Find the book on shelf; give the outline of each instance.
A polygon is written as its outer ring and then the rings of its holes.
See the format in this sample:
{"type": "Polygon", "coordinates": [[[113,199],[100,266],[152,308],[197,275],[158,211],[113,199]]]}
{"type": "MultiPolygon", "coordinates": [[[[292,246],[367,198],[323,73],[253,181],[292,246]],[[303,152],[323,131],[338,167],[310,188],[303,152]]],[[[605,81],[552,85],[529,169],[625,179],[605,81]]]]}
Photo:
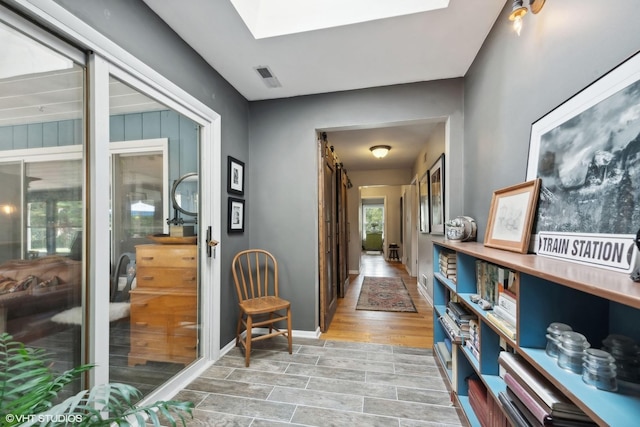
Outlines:
{"type": "Polygon", "coordinates": [[[568,419],[576,421],[591,423],[594,422],[582,410],[573,403],[563,394],[548,380],[537,371],[527,362],[522,357],[517,354],[506,352],[499,352],[498,363],[503,366],[508,373],[544,408],[548,408],[555,425],[557,419],[568,419]]]}
{"type": "Polygon", "coordinates": [[[447,348],[445,343],[443,342],[437,342],[435,347],[437,352],[439,355],[441,360],[447,369],[452,369],[452,357],[450,352],[447,348]]]}
{"type": "Polygon", "coordinates": [[[515,297],[517,293],[517,274],[513,271],[482,260],[476,260],[475,269],[476,267],[476,279],[477,293],[485,300],[489,302],[494,306],[498,305],[498,300],[500,293],[504,293],[513,297],[515,302],[515,297]]]}
{"type": "Polygon", "coordinates": [[[479,361],[479,350],[478,346],[474,344],[471,340],[466,340],[465,343],[465,347],[467,347],[472,354],[475,358],[475,359],[479,361]]]}
{"type": "Polygon", "coordinates": [[[493,308],[493,312],[505,321],[511,326],[515,329],[517,322],[516,318],[510,313],[500,306],[496,306],[493,308]]]}
{"type": "Polygon", "coordinates": [[[451,340],[447,337],[445,337],[443,341],[446,346],[449,353],[453,352],[452,351],[452,345],[451,340]]]}
{"type": "Polygon", "coordinates": [[[543,422],[540,422],[534,415],[525,405],[513,392],[508,386],[505,391],[506,395],[511,401],[519,412],[521,413],[528,422],[530,426],[535,426],[537,427],[550,425],[551,418],[543,419],[543,422]]]}
{"type": "Polygon", "coordinates": [[[504,318],[494,310],[492,310],[487,312],[487,318],[491,324],[493,324],[498,329],[507,337],[512,340],[516,340],[516,328],[513,326],[504,318]]]}
{"type": "Polygon", "coordinates": [[[528,421],[520,411],[516,407],[506,394],[504,391],[500,391],[498,395],[499,400],[506,414],[510,421],[512,426],[519,427],[531,427],[528,421]]]}
{"type": "Polygon", "coordinates": [[[487,391],[485,385],[477,378],[471,377],[467,379],[469,403],[481,424],[484,426],[489,425],[490,411],[488,405],[487,391]]]}
{"type": "Polygon", "coordinates": [[[441,261],[443,260],[455,263],[457,262],[456,253],[454,252],[445,251],[441,251],[439,254],[439,258],[441,261]]]}
{"type": "Polygon", "coordinates": [[[507,391],[516,396],[518,400],[522,403],[537,421],[538,424],[543,425],[547,425],[551,420],[551,409],[545,405],[545,407],[533,397],[529,391],[510,374],[506,373],[504,377],[505,384],[507,385],[507,391]]]}
{"type": "Polygon", "coordinates": [[[469,320],[477,319],[477,315],[466,308],[460,303],[455,301],[450,301],[446,306],[451,309],[459,319],[469,320]]]}
{"type": "Polygon", "coordinates": [[[445,314],[439,317],[440,322],[443,326],[446,332],[449,336],[453,344],[464,344],[464,338],[460,329],[450,317],[445,314]]]}
{"type": "Polygon", "coordinates": [[[507,292],[509,291],[503,291],[498,293],[498,299],[497,303],[495,307],[500,307],[511,316],[514,318],[517,318],[517,304],[515,296],[507,292]]]}

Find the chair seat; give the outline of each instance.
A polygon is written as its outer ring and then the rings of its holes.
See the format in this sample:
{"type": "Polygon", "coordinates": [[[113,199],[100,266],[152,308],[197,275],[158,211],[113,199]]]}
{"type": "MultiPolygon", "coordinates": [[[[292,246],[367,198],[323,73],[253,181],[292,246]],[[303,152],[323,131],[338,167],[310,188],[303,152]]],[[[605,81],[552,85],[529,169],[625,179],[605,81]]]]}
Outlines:
{"type": "Polygon", "coordinates": [[[267,313],[276,310],[281,310],[290,307],[290,302],[284,299],[274,296],[265,296],[246,300],[241,302],[240,306],[245,313],[250,314],[254,314],[267,313]]]}

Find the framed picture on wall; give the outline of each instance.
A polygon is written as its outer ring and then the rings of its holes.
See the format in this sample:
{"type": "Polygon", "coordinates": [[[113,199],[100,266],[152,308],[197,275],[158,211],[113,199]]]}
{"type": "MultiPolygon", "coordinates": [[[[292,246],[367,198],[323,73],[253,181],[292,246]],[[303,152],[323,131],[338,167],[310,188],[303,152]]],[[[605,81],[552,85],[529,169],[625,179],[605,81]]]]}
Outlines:
{"type": "Polygon", "coordinates": [[[419,181],[419,185],[418,192],[419,190],[420,224],[420,229],[421,233],[429,233],[430,229],[429,210],[429,175],[427,170],[424,174],[419,181]]]}
{"type": "Polygon", "coordinates": [[[244,215],[245,201],[241,199],[229,197],[228,200],[228,233],[244,233],[244,215]]]}
{"type": "Polygon", "coordinates": [[[542,178],[541,195],[534,225],[534,234],[545,233],[596,233],[604,235],[628,235],[633,238],[637,232],[640,206],[635,196],[640,193],[640,157],[638,149],[640,138],[640,53],[637,53],[532,124],[527,174],[526,179],[542,178]]]}
{"type": "Polygon", "coordinates": [[[428,171],[429,183],[429,201],[430,223],[430,232],[433,234],[444,234],[444,217],[445,213],[444,204],[445,179],[444,170],[444,152],[428,171]]]}
{"type": "Polygon", "coordinates": [[[243,195],[244,193],[244,168],[245,164],[241,161],[230,156],[228,156],[228,176],[227,189],[228,193],[232,194],[243,195]]]}
{"type": "Polygon", "coordinates": [[[536,179],[498,190],[493,193],[484,243],[485,246],[522,253],[527,253],[540,187],[541,179],[536,179]]]}

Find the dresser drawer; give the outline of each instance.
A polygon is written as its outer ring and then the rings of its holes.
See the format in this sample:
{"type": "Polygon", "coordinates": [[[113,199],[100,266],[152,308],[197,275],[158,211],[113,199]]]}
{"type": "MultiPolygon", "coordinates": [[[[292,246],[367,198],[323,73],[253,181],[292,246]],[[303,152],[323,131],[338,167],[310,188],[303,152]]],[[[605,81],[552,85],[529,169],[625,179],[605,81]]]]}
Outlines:
{"type": "Polygon", "coordinates": [[[159,334],[141,332],[134,329],[131,333],[131,349],[129,355],[129,365],[131,366],[152,360],[186,364],[195,360],[197,356],[197,337],[192,337],[170,336],[159,334]]]}
{"type": "Polygon", "coordinates": [[[172,288],[196,288],[197,282],[196,268],[172,268],[174,267],[161,268],[145,266],[138,266],[136,279],[137,287],[149,287],[172,288]]]}
{"type": "Polygon", "coordinates": [[[197,314],[197,300],[195,291],[182,293],[174,292],[159,293],[157,292],[145,292],[145,290],[137,288],[130,292],[131,300],[131,314],[151,313],[153,315],[191,315],[195,317],[197,314]]]}
{"type": "Polygon", "coordinates": [[[131,320],[131,330],[142,333],[157,334],[172,336],[197,336],[197,321],[195,316],[191,315],[186,315],[182,316],[178,315],[161,315],[149,313],[132,313],[131,320]]]}
{"type": "Polygon", "coordinates": [[[153,267],[157,268],[174,267],[197,268],[197,245],[138,245],[136,248],[136,263],[138,267],[153,267]]]}
{"type": "Polygon", "coordinates": [[[187,336],[169,336],[157,333],[134,330],[131,333],[131,347],[136,349],[136,351],[157,351],[163,354],[174,354],[178,351],[184,353],[195,350],[198,339],[195,335],[191,337],[187,336]]]}

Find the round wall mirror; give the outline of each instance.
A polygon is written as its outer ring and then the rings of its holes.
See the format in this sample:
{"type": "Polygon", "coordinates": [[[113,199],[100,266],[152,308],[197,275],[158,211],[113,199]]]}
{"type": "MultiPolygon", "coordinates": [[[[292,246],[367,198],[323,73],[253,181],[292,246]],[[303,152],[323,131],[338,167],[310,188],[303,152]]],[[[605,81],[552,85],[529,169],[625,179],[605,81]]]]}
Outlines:
{"type": "Polygon", "coordinates": [[[198,195],[199,185],[197,173],[193,172],[184,175],[174,182],[171,192],[171,198],[174,209],[190,216],[197,216],[198,210],[198,195]]]}

